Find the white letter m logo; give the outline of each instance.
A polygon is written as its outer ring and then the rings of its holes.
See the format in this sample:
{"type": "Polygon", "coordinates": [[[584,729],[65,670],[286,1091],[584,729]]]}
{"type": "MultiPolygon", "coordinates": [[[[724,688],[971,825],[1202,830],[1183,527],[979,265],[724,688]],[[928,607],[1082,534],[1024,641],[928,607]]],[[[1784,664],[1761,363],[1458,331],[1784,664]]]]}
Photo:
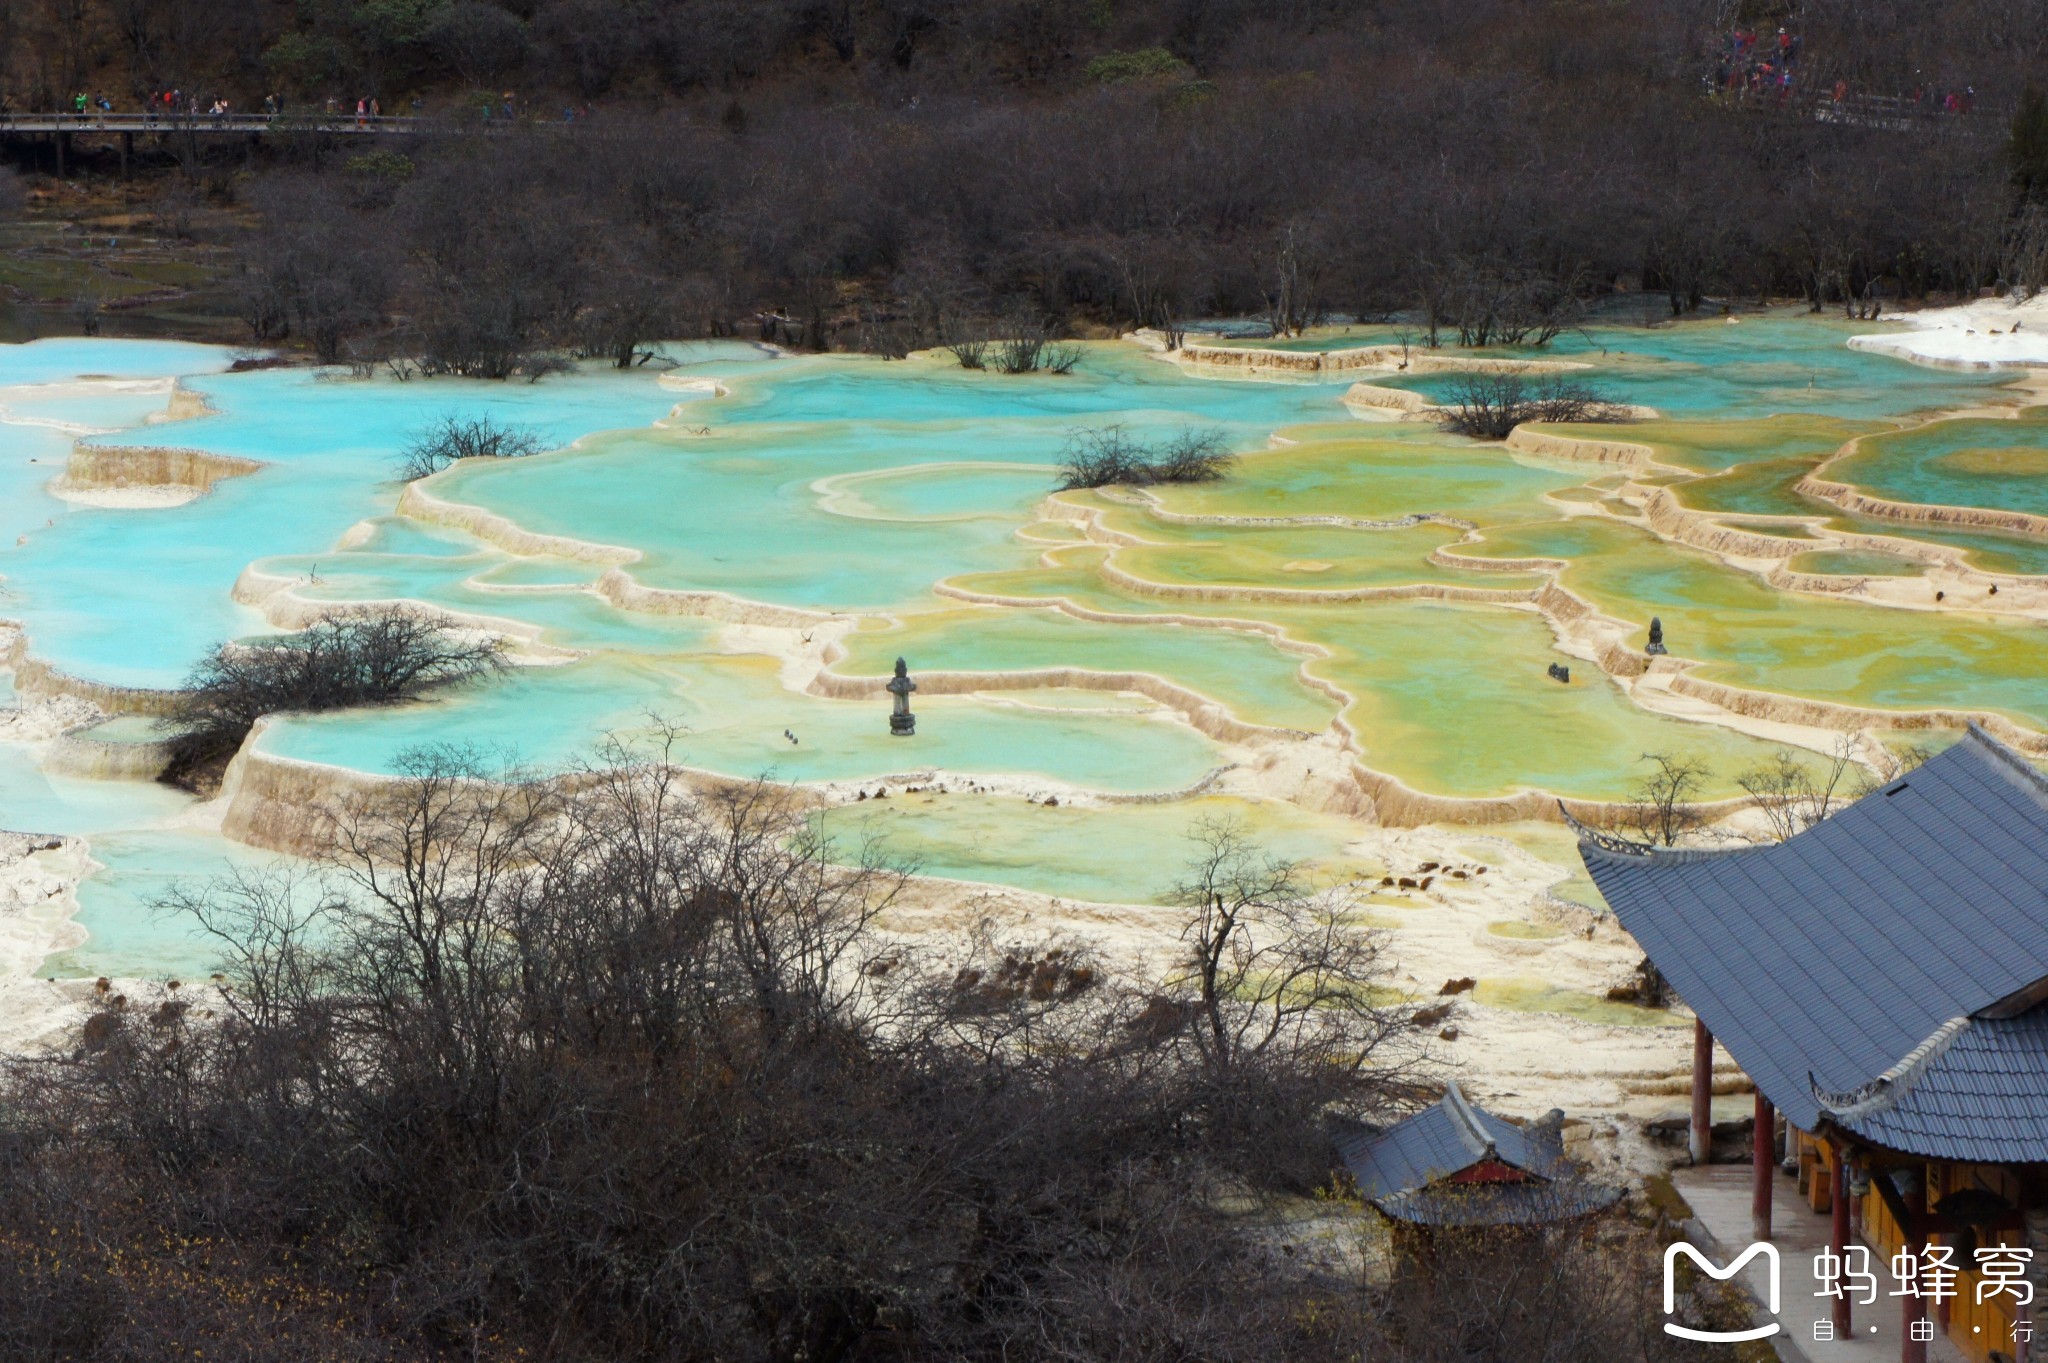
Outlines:
{"type": "MultiPolygon", "coordinates": [[[[1754,1258],[1762,1255],[1768,1266],[1768,1312],[1775,1317],[1780,1307],[1780,1258],[1775,1246],[1766,1242],[1754,1243],[1725,1268],[1718,1268],[1691,1244],[1679,1240],[1668,1246],[1663,1257],[1663,1310],[1668,1317],[1676,1310],[1675,1264],[1681,1255],[1688,1257],[1710,1278],[1723,1281],[1730,1279],[1754,1258]]],[[[1776,1321],[1747,1330],[1721,1332],[1696,1330],[1667,1321],[1663,1328],[1667,1334],[1684,1339],[1705,1342],[1737,1342],[1761,1339],[1778,1333],[1782,1327],[1776,1321]]]]}

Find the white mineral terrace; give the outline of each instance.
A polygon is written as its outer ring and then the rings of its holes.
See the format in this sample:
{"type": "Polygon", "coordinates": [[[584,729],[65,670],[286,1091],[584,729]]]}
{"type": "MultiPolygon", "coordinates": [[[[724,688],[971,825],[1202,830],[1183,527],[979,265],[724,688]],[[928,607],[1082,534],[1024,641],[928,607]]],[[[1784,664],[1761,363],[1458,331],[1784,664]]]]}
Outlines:
{"type": "Polygon", "coordinates": [[[1176,916],[1164,903],[1197,819],[1226,816],[1344,893],[1385,943],[1391,985],[1432,1010],[1431,1043],[1477,1099],[1510,1113],[1564,1106],[1615,1157],[1646,1162],[1638,1123],[1679,1106],[1690,1056],[1685,1017],[1609,998],[1641,958],[1583,875],[1559,806],[1597,820],[1627,801],[1649,751],[1697,758],[1724,835],[1753,828],[1734,775],[1782,750],[1814,763],[1843,746],[1865,770],[1978,722],[2029,753],[2048,751],[2048,458],[2037,385],[2017,365],[2048,363],[2048,312],[1993,300],[1874,328],[1791,314],[1595,329],[1544,352],[1423,353],[1370,326],[1254,345],[1093,344],[1072,376],[966,374],[941,358],[787,357],[732,343],[679,345],[667,373],[588,368],[538,384],[359,381],[300,367],[227,374],[227,351],[155,342],[69,341],[0,348],[0,620],[0,829],[0,929],[0,1050],[35,1046],[73,1021],[100,976],[132,994],[211,969],[206,948],[149,906],[176,882],[306,855],[307,811],[431,742],[465,743],[545,771],[661,720],[683,726],[680,760],[709,779],[765,777],[799,784],[834,834],[876,833],[921,872],[888,929],[927,937],[985,919],[1090,936],[1111,954],[1155,965],[1175,950],[1176,916]],[[150,781],[163,757],[153,717],[206,649],[368,602],[411,602],[506,641],[516,666],[499,679],[402,707],[266,720],[206,804],[150,781]],[[1437,411],[1468,374],[1584,379],[1638,416],[1624,425],[1535,427],[1492,445],[1439,432],[1437,411]],[[1239,456],[1216,483],[1059,492],[1056,473],[1072,430],[1117,425],[1141,445],[1213,428],[1239,456]],[[465,463],[406,486],[394,458],[413,430],[452,412],[530,426],[551,453],[465,463]],[[915,682],[916,735],[891,736],[886,678],[902,655],[915,682]],[[1656,617],[1670,651],[1645,649],[1656,617]]]}

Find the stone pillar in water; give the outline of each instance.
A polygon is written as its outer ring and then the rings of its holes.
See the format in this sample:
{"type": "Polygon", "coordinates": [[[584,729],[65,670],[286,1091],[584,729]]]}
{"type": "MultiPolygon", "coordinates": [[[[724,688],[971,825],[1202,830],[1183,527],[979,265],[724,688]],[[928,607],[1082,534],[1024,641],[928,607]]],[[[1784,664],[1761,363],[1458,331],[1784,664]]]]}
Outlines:
{"type": "Polygon", "coordinates": [[[886,685],[886,689],[893,695],[893,707],[890,719],[890,731],[893,736],[912,736],[915,730],[915,718],[910,708],[909,697],[917,688],[907,675],[906,661],[900,657],[896,660],[893,678],[886,685]]]}

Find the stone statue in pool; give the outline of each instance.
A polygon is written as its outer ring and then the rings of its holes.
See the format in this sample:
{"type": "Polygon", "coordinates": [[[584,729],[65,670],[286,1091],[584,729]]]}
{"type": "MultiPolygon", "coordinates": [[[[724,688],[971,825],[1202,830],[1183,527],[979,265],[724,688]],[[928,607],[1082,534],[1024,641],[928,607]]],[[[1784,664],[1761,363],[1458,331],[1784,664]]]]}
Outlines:
{"type": "Polygon", "coordinates": [[[1660,618],[1654,616],[1649,627],[1646,653],[1650,655],[1663,655],[1667,652],[1663,638],[1663,632],[1660,618]]]}
{"type": "Polygon", "coordinates": [[[900,657],[896,660],[893,678],[886,685],[886,689],[893,695],[893,707],[890,719],[890,729],[892,736],[912,736],[915,731],[915,718],[910,708],[909,697],[917,688],[907,675],[906,661],[900,657]]]}

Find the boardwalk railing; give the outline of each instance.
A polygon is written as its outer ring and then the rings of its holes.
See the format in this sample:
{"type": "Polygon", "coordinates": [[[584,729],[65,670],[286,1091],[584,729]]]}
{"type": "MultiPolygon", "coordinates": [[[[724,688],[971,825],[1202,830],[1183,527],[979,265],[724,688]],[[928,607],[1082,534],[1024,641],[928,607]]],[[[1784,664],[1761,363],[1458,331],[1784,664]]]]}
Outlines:
{"type": "Polygon", "coordinates": [[[1949,109],[1931,100],[1916,101],[1904,96],[1849,93],[1837,100],[1831,91],[1806,89],[1785,94],[1775,90],[1725,89],[1709,85],[1707,97],[1730,106],[1754,112],[1783,114],[1833,124],[1900,131],[1948,129],[1965,136],[2004,136],[2012,115],[2010,109],[1986,106],[1973,100],[1971,109],[1949,109]]]}
{"type": "Polygon", "coordinates": [[[281,114],[152,113],[131,111],[109,113],[89,110],[85,112],[0,112],[0,134],[105,132],[136,133],[296,133],[313,132],[343,135],[384,135],[487,130],[496,127],[508,130],[518,124],[508,118],[436,119],[395,115],[363,116],[294,111],[281,114]]]}

